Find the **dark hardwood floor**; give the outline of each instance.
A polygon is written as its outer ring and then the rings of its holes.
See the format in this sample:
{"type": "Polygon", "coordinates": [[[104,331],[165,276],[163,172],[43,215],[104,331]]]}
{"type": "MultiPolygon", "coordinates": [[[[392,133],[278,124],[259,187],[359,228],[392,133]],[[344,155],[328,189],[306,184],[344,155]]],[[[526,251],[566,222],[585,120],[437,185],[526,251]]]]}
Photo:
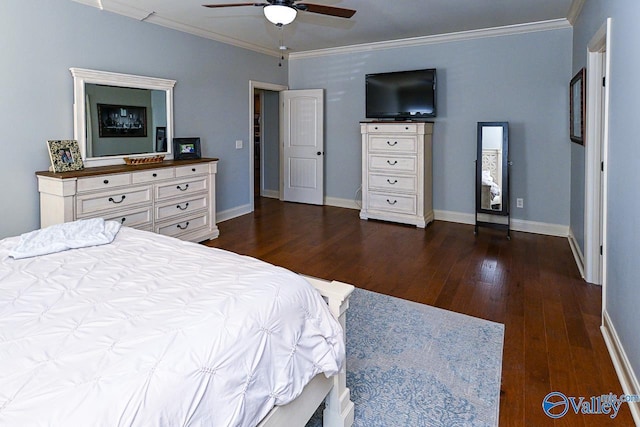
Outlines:
{"type": "Polygon", "coordinates": [[[356,210],[288,203],[258,197],[255,212],[219,224],[221,236],[207,245],[252,256],[303,274],[350,283],[358,287],[502,323],[505,327],[500,413],[500,426],[632,426],[633,422],[627,404],[623,404],[617,417],[613,420],[606,415],[577,415],[571,410],[563,417],[553,421],[542,412],[542,400],[549,392],[558,391],[570,396],[589,398],[610,393],[620,395],[622,391],[599,328],[601,315],[601,287],[584,283],[579,275],[567,239],[517,232],[508,241],[503,231],[481,228],[478,236],[473,235],[473,226],[437,221],[423,229],[391,223],[360,220],[356,210]]]}

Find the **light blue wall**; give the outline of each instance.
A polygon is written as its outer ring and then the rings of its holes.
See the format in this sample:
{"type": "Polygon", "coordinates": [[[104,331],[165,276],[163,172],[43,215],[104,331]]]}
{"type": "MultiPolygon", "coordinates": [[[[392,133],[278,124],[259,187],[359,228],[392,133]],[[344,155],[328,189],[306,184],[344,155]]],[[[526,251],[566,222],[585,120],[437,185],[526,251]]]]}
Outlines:
{"type": "Polygon", "coordinates": [[[220,157],[217,202],[218,212],[249,204],[249,155],[246,150],[252,149],[248,123],[249,111],[249,79],[286,85],[287,66],[279,67],[277,58],[238,48],[131,19],[66,0],[44,0],[40,1],[4,0],[0,9],[0,27],[3,35],[0,39],[0,79],[3,83],[3,99],[0,105],[0,141],[5,161],[0,169],[0,199],[0,237],[21,233],[39,227],[39,205],[35,172],[49,167],[46,139],[69,139],[73,137],[73,90],[70,66],[166,78],[177,80],[174,103],[175,136],[201,136],[203,156],[220,157]],[[245,140],[244,149],[235,150],[236,139],[245,140]]]}
{"type": "Polygon", "coordinates": [[[365,111],[364,75],[369,73],[426,68],[438,68],[438,116],[435,120],[433,147],[434,181],[434,209],[470,214],[474,212],[474,201],[476,142],[476,122],[481,121],[510,121],[510,151],[513,164],[511,179],[512,207],[517,197],[524,198],[524,209],[512,209],[512,217],[526,220],[565,225],[569,225],[570,175],[571,150],[568,135],[568,113],[567,82],[570,77],[572,29],[563,29],[411,47],[295,59],[289,63],[289,86],[293,89],[324,88],[326,92],[326,196],[352,199],[361,181],[361,148],[358,122],[364,119],[365,111]]]}
{"type": "Polygon", "coordinates": [[[606,256],[607,260],[606,295],[606,307],[624,350],[636,375],[640,372],[640,336],[638,332],[640,297],[639,287],[640,279],[640,222],[638,213],[640,209],[640,144],[637,139],[640,134],[640,80],[637,75],[640,68],[640,52],[637,47],[640,36],[640,27],[637,22],[640,17],[640,2],[624,0],[589,0],[585,4],[581,15],[575,25],[574,40],[574,65],[586,62],[586,49],[588,43],[608,17],[612,17],[611,42],[611,69],[607,80],[610,86],[608,183],[606,256]]]}

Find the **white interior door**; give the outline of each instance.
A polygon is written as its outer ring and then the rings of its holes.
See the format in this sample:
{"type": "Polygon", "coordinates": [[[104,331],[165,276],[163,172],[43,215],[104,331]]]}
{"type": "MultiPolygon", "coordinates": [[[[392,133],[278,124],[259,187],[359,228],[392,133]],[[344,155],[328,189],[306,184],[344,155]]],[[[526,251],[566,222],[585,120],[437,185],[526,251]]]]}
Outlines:
{"type": "Polygon", "coordinates": [[[281,134],[283,138],[282,157],[282,198],[286,201],[322,205],[324,198],[324,144],[323,121],[323,89],[311,89],[309,90],[287,90],[280,93],[282,112],[282,130],[281,134]]]}

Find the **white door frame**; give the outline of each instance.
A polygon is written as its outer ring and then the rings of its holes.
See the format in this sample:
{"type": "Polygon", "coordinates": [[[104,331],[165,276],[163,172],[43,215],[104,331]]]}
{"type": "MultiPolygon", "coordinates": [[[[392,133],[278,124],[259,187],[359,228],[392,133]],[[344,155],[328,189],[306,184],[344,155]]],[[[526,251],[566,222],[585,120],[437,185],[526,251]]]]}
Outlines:
{"type": "MultiPolygon", "coordinates": [[[[610,47],[611,18],[608,18],[589,43],[587,49],[587,92],[585,144],[585,220],[584,229],[585,263],[585,280],[591,283],[600,284],[604,287],[606,283],[606,277],[607,253],[606,249],[607,221],[607,184],[609,123],[610,47]],[[606,75],[606,83],[603,90],[603,79],[606,75]],[[602,256],[600,252],[601,243],[603,248],[602,256]],[[601,161],[604,167],[601,174],[601,161]]],[[[606,306],[606,293],[603,288],[603,311],[606,306]]]]}
{"type": "MultiPolygon", "coordinates": [[[[254,149],[253,145],[254,143],[253,139],[254,131],[254,90],[259,89],[280,92],[288,89],[288,86],[264,82],[249,80],[249,132],[250,138],[248,146],[249,146],[249,193],[250,208],[249,212],[255,211],[254,194],[254,149]]],[[[264,156],[261,156],[261,163],[263,160],[264,156]]],[[[261,166],[261,171],[264,169],[262,164],[261,166]]]]}

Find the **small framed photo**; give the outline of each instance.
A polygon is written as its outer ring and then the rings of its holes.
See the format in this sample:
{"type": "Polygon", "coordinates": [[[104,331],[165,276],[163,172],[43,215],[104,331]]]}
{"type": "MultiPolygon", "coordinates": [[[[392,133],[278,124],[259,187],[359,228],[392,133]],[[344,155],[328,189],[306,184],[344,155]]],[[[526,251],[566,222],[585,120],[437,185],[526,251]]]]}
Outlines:
{"type": "Polygon", "coordinates": [[[84,167],[77,140],[48,140],[47,143],[48,148],[53,170],[55,173],[79,170],[83,169],[84,167]]]}
{"type": "Polygon", "coordinates": [[[190,137],[186,138],[173,138],[173,148],[174,160],[197,159],[201,158],[201,146],[199,137],[190,137]]]}
{"type": "Polygon", "coordinates": [[[167,146],[166,127],[156,127],[156,144],[155,151],[158,152],[166,152],[167,150],[167,146]]]}

